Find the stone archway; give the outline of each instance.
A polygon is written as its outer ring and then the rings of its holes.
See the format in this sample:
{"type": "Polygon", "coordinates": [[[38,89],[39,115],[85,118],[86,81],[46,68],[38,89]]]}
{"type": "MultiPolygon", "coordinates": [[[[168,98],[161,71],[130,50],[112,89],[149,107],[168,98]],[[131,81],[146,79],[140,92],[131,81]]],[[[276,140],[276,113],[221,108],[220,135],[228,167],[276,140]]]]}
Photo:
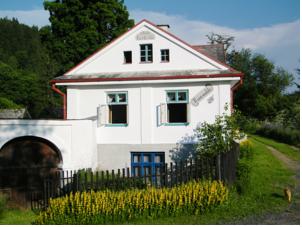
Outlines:
{"type": "Polygon", "coordinates": [[[4,144],[0,150],[0,189],[9,190],[11,199],[22,200],[27,200],[27,196],[30,192],[43,190],[43,185],[44,179],[50,176],[62,166],[62,158],[60,150],[51,142],[43,138],[32,136],[22,136],[11,140],[4,144]]]}

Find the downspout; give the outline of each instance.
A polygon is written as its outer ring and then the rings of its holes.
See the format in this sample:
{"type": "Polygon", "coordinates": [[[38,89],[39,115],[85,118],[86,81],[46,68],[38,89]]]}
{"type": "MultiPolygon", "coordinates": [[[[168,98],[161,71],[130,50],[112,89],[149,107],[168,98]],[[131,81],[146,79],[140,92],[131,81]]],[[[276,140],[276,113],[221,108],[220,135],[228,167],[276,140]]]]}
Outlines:
{"type": "Polygon", "coordinates": [[[65,93],[64,93],[56,87],[55,83],[52,83],[51,85],[51,89],[57,93],[61,96],[62,96],[63,100],[63,119],[66,120],[67,118],[67,98],[65,93]]]}
{"type": "Polygon", "coordinates": [[[242,87],[243,82],[243,78],[244,74],[241,74],[240,77],[240,81],[237,82],[231,89],[231,101],[230,99],[231,103],[231,113],[235,112],[234,111],[234,93],[241,85],[242,87]]]}

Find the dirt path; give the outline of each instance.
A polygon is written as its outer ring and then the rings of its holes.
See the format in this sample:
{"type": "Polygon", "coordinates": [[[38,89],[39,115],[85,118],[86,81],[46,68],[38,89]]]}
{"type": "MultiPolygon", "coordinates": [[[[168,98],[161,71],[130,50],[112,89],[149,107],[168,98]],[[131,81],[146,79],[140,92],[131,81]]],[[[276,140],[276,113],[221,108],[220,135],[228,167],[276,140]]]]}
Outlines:
{"type": "Polygon", "coordinates": [[[270,146],[266,145],[266,146],[276,158],[280,160],[285,166],[291,170],[295,171],[296,172],[300,170],[299,162],[291,159],[287,156],[282,153],[274,148],[270,146]]]}
{"type": "Polygon", "coordinates": [[[291,159],[290,158],[274,148],[266,145],[270,152],[278,159],[289,169],[294,171],[295,173],[294,177],[296,181],[295,187],[293,190],[293,201],[283,212],[277,213],[269,213],[262,216],[255,216],[249,217],[239,222],[241,224],[258,225],[258,224],[269,225],[299,225],[300,223],[300,167],[299,162],[291,159]]]}

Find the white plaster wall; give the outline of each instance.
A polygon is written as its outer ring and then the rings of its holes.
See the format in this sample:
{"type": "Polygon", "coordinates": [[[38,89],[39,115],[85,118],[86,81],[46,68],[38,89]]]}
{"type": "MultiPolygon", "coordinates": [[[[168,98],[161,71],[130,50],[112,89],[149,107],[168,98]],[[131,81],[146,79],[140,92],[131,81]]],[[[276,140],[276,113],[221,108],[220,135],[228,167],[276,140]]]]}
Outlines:
{"type": "Polygon", "coordinates": [[[189,101],[200,91],[204,88],[205,83],[201,82],[197,83],[182,83],[134,85],[107,85],[79,86],[73,86],[68,89],[68,100],[76,95],[77,101],[72,108],[68,110],[68,116],[72,116],[75,119],[96,119],[96,113],[98,105],[106,104],[106,92],[121,91],[128,91],[128,107],[129,121],[127,127],[112,127],[102,126],[96,129],[96,140],[97,144],[163,144],[167,143],[174,144],[180,142],[192,143],[186,139],[192,135],[198,123],[205,121],[212,122],[215,120],[215,116],[223,113],[225,103],[230,103],[230,92],[231,86],[229,82],[225,81],[213,82],[213,91],[202,100],[197,107],[190,104],[189,116],[190,120],[190,124],[186,126],[159,126],[158,124],[156,108],[161,103],[166,103],[166,90],[172,90],[189,89],[189,101]],[[214,98],[212,102],[207,101],[210,97],[214,98]]]}
{"type": "Polygon", "coordinates": [[[133,72],[165,70],[184,70],[188,69],[192,70],[203,69],[216,71],[219,70],[226,70],[227,68],[193,50],[182,43],[147,24],[144,25],[132,30],[124,36],[120,37],[119,39],[108,46],[71,71],[66,74],[69,75],[75,75],[88,74],[88,75],[107,72],[133,72]],[[140,63],[140,44],[153,44],[153,63],[140,63]],[[154,34],[155,38],[148,40],[137,40],[136,35],[143,31],[148,31],[154,34]],[[161,63],[160,49],[170,49],[170,61],[166,63],[161,63]],[[124,51],[132,51],[132,64],[124,64],[124,51]]]}
{"type": "Polygon", "coordinates": [[[56,120],[0,120],[0,148],[6,143],[15,138],[25,136],[34,136],[43,138],[51,142],[58,147],[62,155],[63,162],[62,169],[96,168],[96,147],[94,122],[87,120],[70,121],[56,120]]]}

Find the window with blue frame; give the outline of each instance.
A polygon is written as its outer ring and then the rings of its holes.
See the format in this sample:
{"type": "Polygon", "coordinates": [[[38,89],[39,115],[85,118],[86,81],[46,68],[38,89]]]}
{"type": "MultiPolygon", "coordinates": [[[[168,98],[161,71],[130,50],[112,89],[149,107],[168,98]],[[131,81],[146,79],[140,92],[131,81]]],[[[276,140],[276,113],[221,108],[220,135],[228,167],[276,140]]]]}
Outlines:
{"type": "Polygon", "coordinates": [[[144,177],[147,179],[154,181],[158,181],[160,178],[160,174],[161,170],[163,170],[165,163],[165,161],[164,152],[131,152],[131,168],[132,176],[139,177],[144,177]]]}
{"type": "Polygon", "coordinates": [[[189,104],[188,90],[175,90],[171,91],[167,91],[166,93],[167,107],[167,122],[170,123],[188,123],[188,102],[189,104]]]}
{"type": "Polygon", "coordinates": [[[127,124],[127,116],[128,96],[127,92],[109,92],[111,93],[107,93],[107,102],[109,109],[109,124],[127,124]]]}

